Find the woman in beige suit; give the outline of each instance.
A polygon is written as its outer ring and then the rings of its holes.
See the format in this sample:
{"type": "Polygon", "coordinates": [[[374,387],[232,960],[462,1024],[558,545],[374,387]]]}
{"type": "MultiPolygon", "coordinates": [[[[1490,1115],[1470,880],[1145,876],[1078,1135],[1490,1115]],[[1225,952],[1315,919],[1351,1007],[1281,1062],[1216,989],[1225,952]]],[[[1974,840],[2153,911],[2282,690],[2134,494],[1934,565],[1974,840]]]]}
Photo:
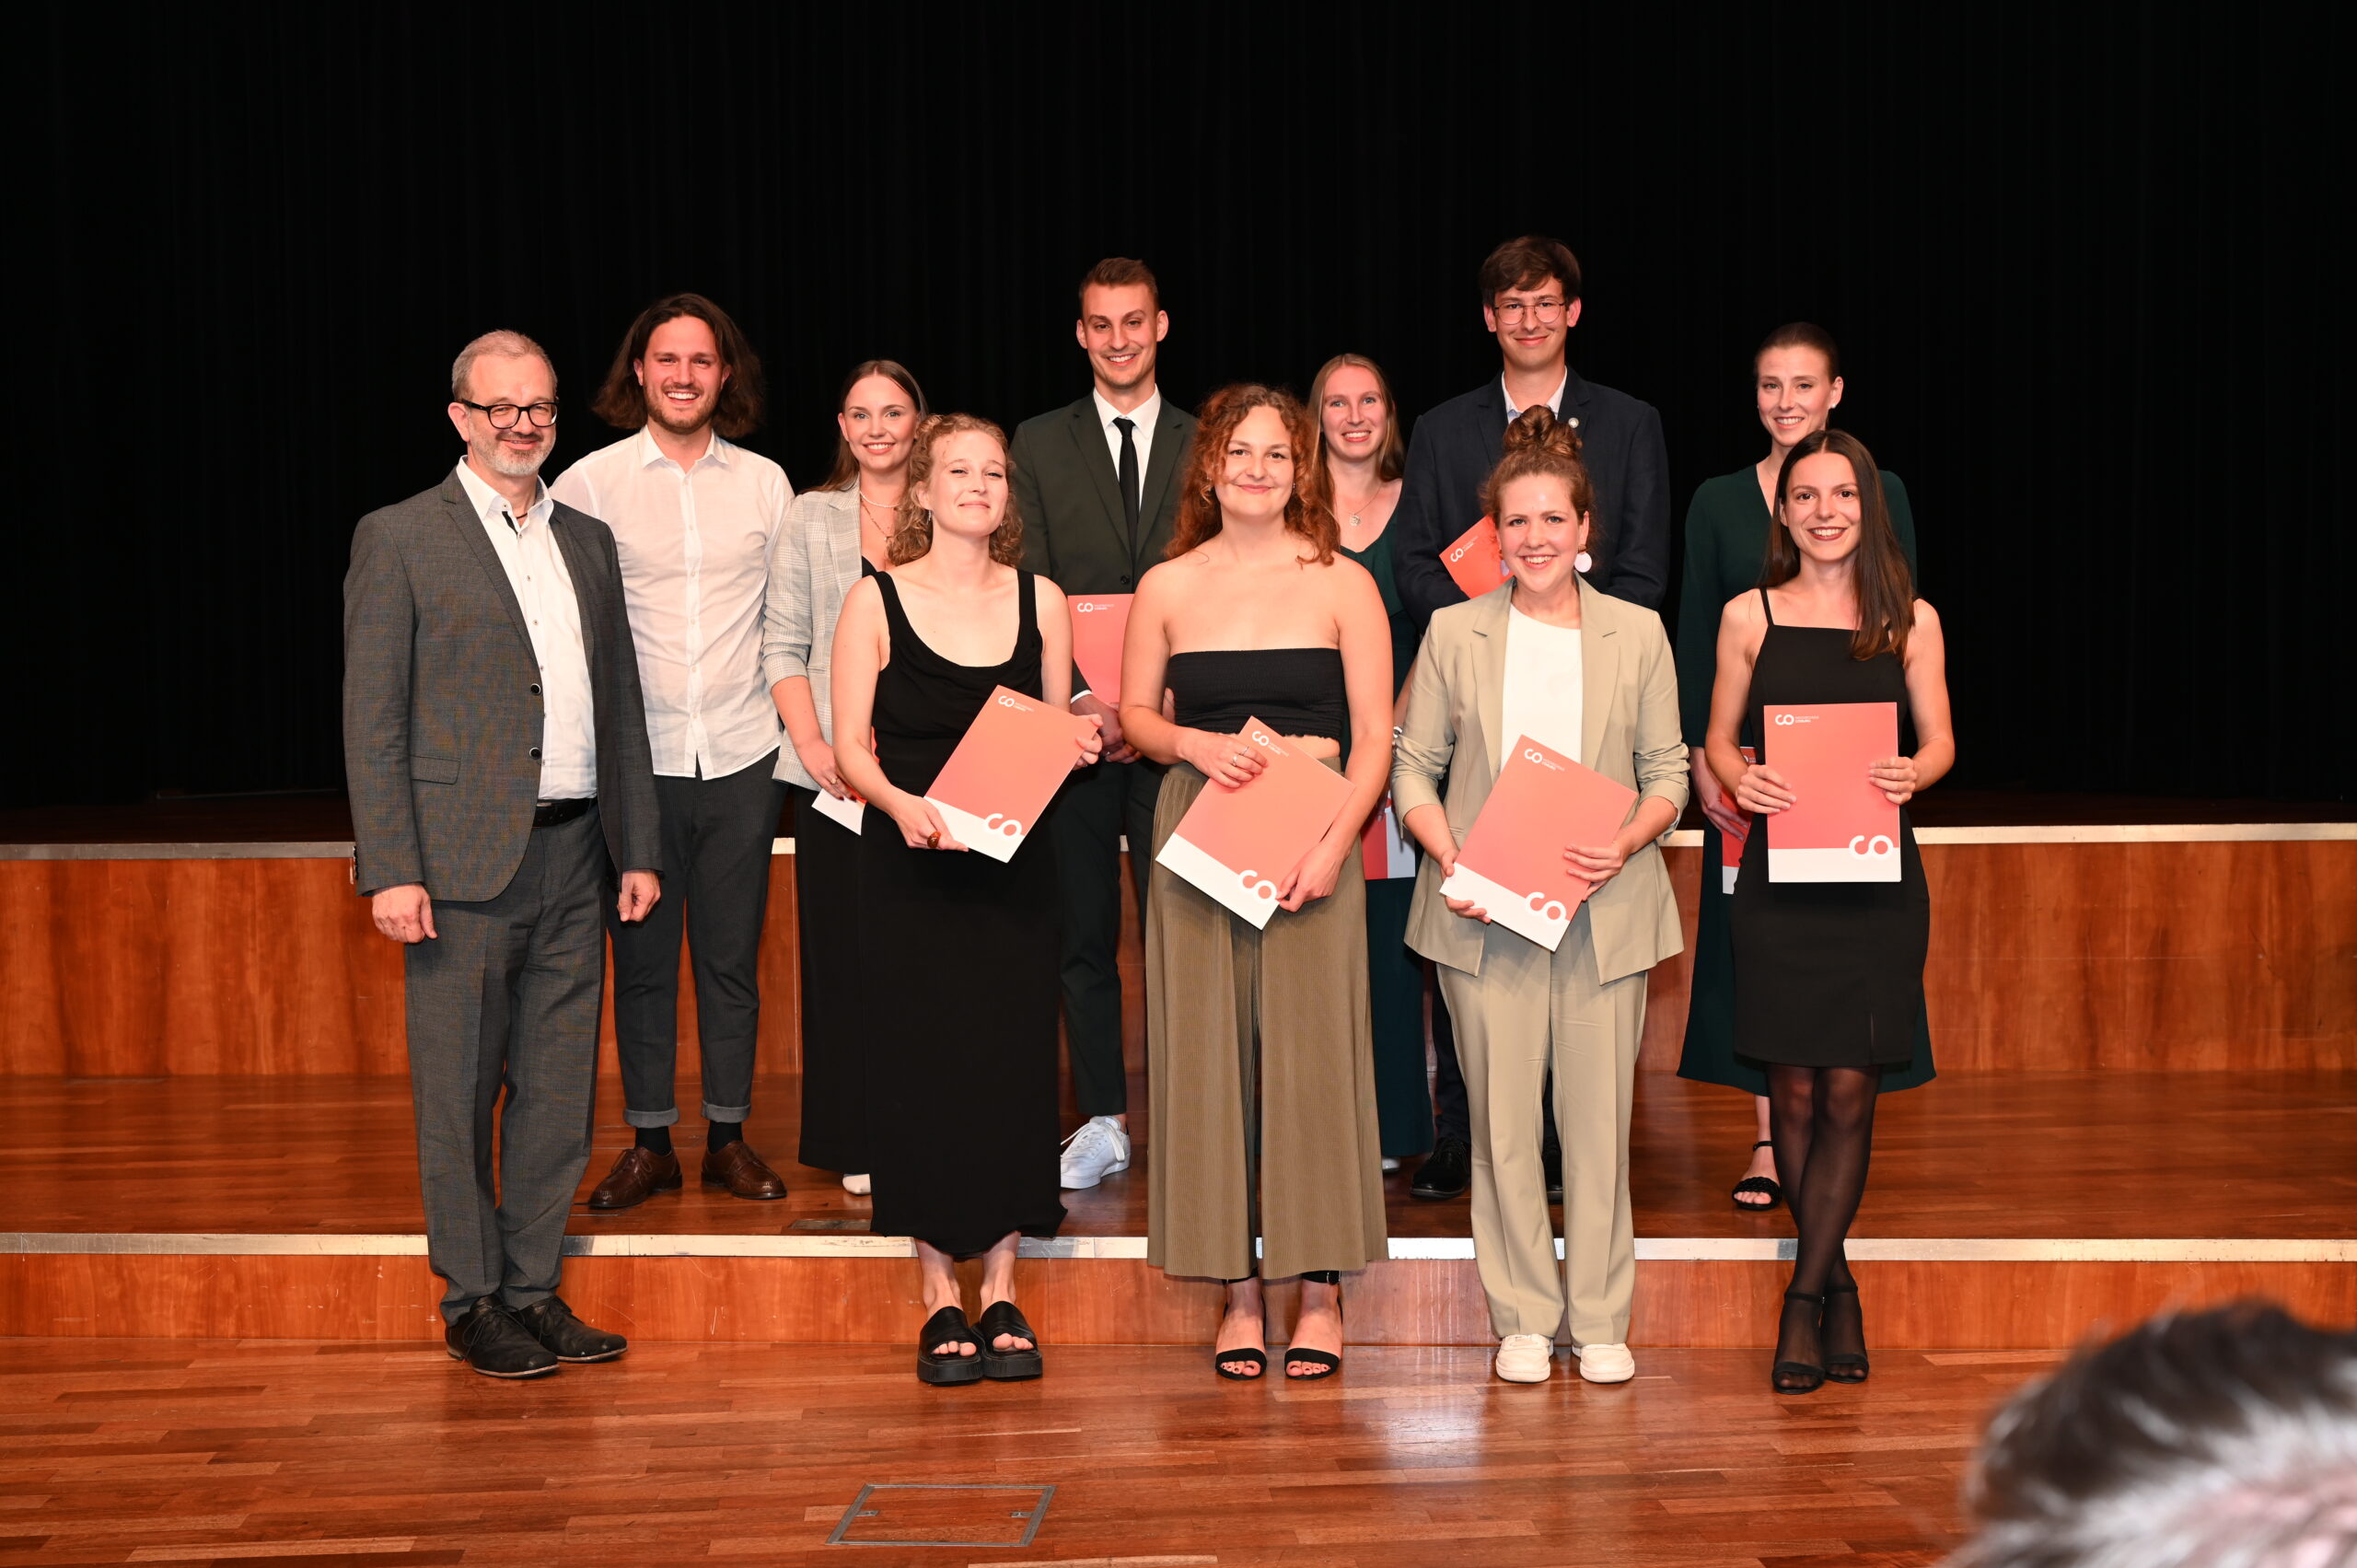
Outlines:
{"type": "Polygon", "coordinates": [[[1671,647],[1655,612],[1599,593],[1579,577],[1592,535],[1593,494],[1575,433],[1541,404],[1515,421],[1484,496],[1513,578],[1509,586],[1434,614],[1411,679],[1391,787],[1404,824],[1426,851],[1408,933],[1410,947],[1437,962],[1469,1088],[1473,1137],[1471,1203],[1477,1260],[1501,1342],[1494,1367],[1509,1381],[1545,1381],[1565,1316],[1583,1378],[1623,1382],[1635,1371],[1626,1342],[1635,1263],[1627,1158],[1631,1101],[1650,967],[1682,949],[1678,914],[1656,841],[1674,825],[1689,796],[1671,647]],[[1640,798],[1610,842],[1562,846],[1570,871],[1595,886],[1552,954],[1439,889],[1513,746],[1527,737],[1638,791],[1640,798]],[[1542,1086],[1550,1069],[1563,1156],[1565,1255],[1558,1283],[1542,1158],[1542,1086]]]}

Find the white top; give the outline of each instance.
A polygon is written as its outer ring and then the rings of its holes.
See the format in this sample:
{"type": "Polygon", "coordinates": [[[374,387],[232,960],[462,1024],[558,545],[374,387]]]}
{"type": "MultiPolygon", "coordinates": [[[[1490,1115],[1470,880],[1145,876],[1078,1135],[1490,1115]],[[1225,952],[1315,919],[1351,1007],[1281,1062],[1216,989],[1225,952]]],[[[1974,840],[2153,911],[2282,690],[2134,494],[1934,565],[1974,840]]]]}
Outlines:
{"type": "Polygon", "coordinates": [[[1138,502],[1143,513],[1143,487],[1150,460],[1153,435],[1163,404],[1158,389],[1145,401],[1126,414],[1116,409],[1097,391],[1092,389],[1092,398],[1104,432],[1118,482],[1121,434],[1112,422],[1118,418],[1129,418],[1135,425],[1132,436],[1137,457],[1140,491],[1138,502]]]}
{"type": "Polygon", "coordinates": [[[517,519],[507,501],[461,460],[456,470],[500,560],[525,619],[540,673],[544,712],[539,797],[544,800],[595,796],[597,790],[594,703],[576,594],[552,530],[553,501],[543,485],[524,518],[517,519]]]}
{"type": "Polygon", "coordinates": [[[1585,762],[1581,754],[1584,696],[1581,630],[1556,627],[1533,619],[1510,606],[1502,700],[1502,732],[1508,744],[1527,737],[1573,761],[1585,762]]]}
{"type": "MultiPolygon", "coordinates": [[[[1568,383],[1568,366],[1563,377],[1550,395],[1545,401],[1546,405],[1561,419],[1562,412],[1562,403],[1568,383]]],[[[1511,425],[1525,411],[1515,406],[1510,390],[1506,389],[1503,373],[1501,378],[1502,397],[1506,408],[1506,423],[1511,425]]],[[[1569,422],[1575,427],[1578,422],[1575,418],[1569,422]]]]}
{"type": "Polygon", "coordinates": [[[780,465],[711,433],[705,453],[686,469],[664,455],[647,430],[643,429],[576,461],[554,483],[555,497],[604,521],[614,535],[641,679],[654,771],[661,776],[716,778],[731,774],[771,754],[780,744],[782,726],[762,675],[761,640],[770,549],[794,494],[780,465]]]}

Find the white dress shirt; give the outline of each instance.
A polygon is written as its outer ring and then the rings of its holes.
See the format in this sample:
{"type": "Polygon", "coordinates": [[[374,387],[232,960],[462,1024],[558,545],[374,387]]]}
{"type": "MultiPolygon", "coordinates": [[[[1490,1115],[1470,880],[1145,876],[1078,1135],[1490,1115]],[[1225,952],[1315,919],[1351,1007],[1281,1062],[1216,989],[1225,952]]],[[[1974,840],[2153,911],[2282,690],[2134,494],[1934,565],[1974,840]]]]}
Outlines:
{"type": "Polygon", "coordinates": [[[539,486],[534,503],[522,519],[515,517],[507,501],[461,460],[456,470],[500,560],[525,619],[540,671],[544,712],[539,797],[547,800],[594,796],[598,791],[593,700],[578,600],[552,528],[553,502],[546,486],[539,486]]]}
{"type": "Polygon", "coordinates": [[[577,460],[555,482],[555,497],[604,521],[614,535],[640,673],[655,773],[665,776],[717,778],[738,772],[778,749],[783,729],[762,673],[761,643],[770,549],[794,494],[780,465],[711,433],[705,453],[684,470],[644,429],[577,460]]]}
{"type": "MultiPolygon", "coordinates": [[[[1553,391],[1545,401],[1546,405],[1561,419],[1562,412],[1562,403],[1568,383],[1568,368],[1553,391]]],[[[1525,411],[1515,406],[1510,389],[1505,387],[1504,377],[1501,376],[1502,398],[1506,407],[1506,423],[1510,425],[1525,411]]],[[[1575,418],[1572,423],[1575,427],[1577,423],[1575,418]]]]}
{"type": "Polygon", "coordinates": [[[1527,737],[1575,761],[1581,761],[1584,686],[1581,629],[1549,625],[1510,607],[1501,708],[1502,730],[1509,744],[1527,737]]]}
{"type": "Polygon", "coordinates": [[[1092,398],[1106,436],[1117,481],[1120,470],[1121,433],[1112,423],[1117,418],[1127,418],[1135,424],[1132,438],[1136,452],[1140,485],[1139,505],[1143,514],[1143,489],[1151,456],[1154,431],[1161,411],[1162,400],[1158,389],[1134,410],[1123,414],[1092,388],[1092,398]]]}

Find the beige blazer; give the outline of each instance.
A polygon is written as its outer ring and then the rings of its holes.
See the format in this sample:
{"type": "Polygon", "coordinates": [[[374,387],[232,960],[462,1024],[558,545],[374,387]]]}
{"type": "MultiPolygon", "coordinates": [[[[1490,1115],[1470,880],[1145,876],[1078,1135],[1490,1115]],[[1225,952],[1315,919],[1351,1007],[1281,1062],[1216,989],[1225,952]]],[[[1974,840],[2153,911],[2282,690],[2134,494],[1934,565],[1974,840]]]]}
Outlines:
{"type": "MultiPolygon", "coordinates": [[[[1463,843],[1515,738],[1500,734],[1511,583],[1480,598],[1435,611],[1413,669],[1401,739],[1396,748],[1391,796],[1402,819],[1419,805],[1441,804],[1457,842],[1463,843]]],[[[1672,650],[1656,613],[1602,593],[1582,579],[1583,763],[1640,793],[1667,800],[1681,812],[1689,797],[1688,752],[1682,738],[1672,650]]],[[[1677,909],[1658,843],[1648,843],[1629,858],[1622,871],[1587,900],[1600,985],[1645,970],[1684,947],[1677,909]]],[[[1417,953],[1467,973],[1480,974],[1484,926],[1451,912],[1439,891],[1440,865],[1426,855],[1419,869],[1406,942],[1417,953]]]]}
{"type": "MultiPolygon", "coordinates": [[[[832,645],[842,605],[863,574],[856,484],[841,490],[810,490],[795,496],[772,542],[761,648],[766,687],[797,675],[808,679],[822,737],[832,744],[830,677],[832,645]]],[[[789,737],[783,739],[774,777],[807,789],[819,788],[802,764],[789,737]]]]}

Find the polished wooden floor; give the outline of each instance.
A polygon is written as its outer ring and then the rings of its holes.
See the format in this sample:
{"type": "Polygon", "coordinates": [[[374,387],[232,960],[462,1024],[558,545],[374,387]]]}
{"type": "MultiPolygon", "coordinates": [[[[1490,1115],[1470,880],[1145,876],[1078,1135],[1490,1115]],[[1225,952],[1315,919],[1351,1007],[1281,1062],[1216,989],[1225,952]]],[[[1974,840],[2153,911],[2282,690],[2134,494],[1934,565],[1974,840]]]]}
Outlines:
{"type": "MultiPolygon", "coordinates": [[[[2303,1073],[1953,1073],[1879,1107],[1871,1183],[1855,1231],[1864,1237],[2357,1238],[2357,1071],[2303,1073]]],[[[299,1077],[97,1080],[8,1078],[0,1096],[0,1189],[10,1230],[407,1234],[422,1227],[409,1087],[403,1079],[299,1077]]],[[[1738,1212],[1725,1194],[1747,1156],[1752,1103],[1742,1095],[1652,1072],[1640,1074],[1631,1154],[1636,1226],[1640,1237],[1775,1237],[1791,1235],[1789,1214],[1738,1212]]],[[[871,1205],[844,1192],[830,1174],[794,1166],[799,1084],[779,1077],[757,1085],[749,1136],[787,1178],[792,1196],[780,1202],[743,1202],[696,1184],[614,1216],[576,1208],[573,1229],[592,1234],[765,1235],[858,1226],[871,1205]]],[[[1144,1236],[1146,1169],[1143,1161],[1092,1191],[1066,1194],[1069,1236],[1144,1236]]],[[[1387,1179],[1390,1235],[1402,1237],[1469,1236],[1467,1204],[1411,1199],[1411,1167],[1387,1179]]],[[[625,1142],[610,1080],[582,1200],[625,1142]]],[[[677,1132],[687,1160],[700,1158],[702,1130],[691,1115],[677,1132]]],[[[1151,1158],[1151,1130],[1139,1111],[1139,1145],[1151,1158]]],[[[695,1104],[691,1074],[679,1098],[695,1104]]]]}
{"type": "MultiPolygon", "coordinates": [[[[1536,1388],[1495,1382],[1481,1351],[1353,1348],[1341,1378],[1308,1388],[1219,1384],[1199,1353],[1178,1350],[1055,1349],[1041,1382],[929,1390],[913,1380],[901,1351],[761,1345],[640,1345],[621,1361],[517,1386],[468,1375],[434,1348],[292,1342],[0,1340],[0,1563],[565,1564],[567,1568],[698,1561],[789,1565],[832,1562],[1326,1568],[1682,1565],[1686,1568],[1933,1565],[1959,1540],[1963,1471],[1991,1408],[2055,1354],[1877,1353],[1870,1383],[1799,1399],[1771,1394],[1760,1353],[1717,1351],[1646,1352],[1631,1384],[1592,1388],[1567,1372],[1536,1388]],[[876,1547],[852,1553],[825,1544],[866,1486],[1054,1487],[1028,1546],[876,1547]]],[[[1032,1493],[874,1493],[851,1538],[1016,1541],[1032,1493]]]]}

